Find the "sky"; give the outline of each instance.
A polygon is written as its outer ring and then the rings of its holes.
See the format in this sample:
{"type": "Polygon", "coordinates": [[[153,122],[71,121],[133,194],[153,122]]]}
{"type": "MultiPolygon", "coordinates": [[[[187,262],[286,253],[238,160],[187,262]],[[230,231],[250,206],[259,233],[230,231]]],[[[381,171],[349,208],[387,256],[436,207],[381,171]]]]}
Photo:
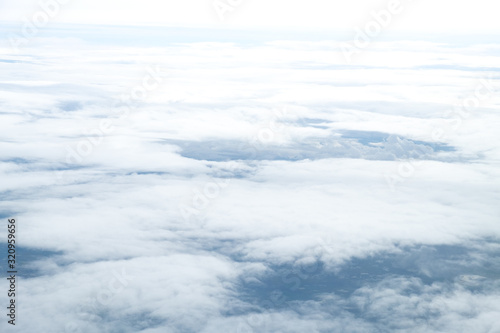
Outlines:
{"type": "MultiPolygon", "coordinates": [[[[68,1],[51,21],[27,32],[24,20],[40,12],[38,3],[6,1],[1,4],[0,45],[0,219],[16,218],[18,225],[18,319],[14,328],[1,313],[1,332],[123,333],[308,332],[318,333],[427,332],[499,333],[500,297],[500,133],[500,78],[498,60],[500,49],[487,1],[434,8],[427,1],[412,1],[413,11],[404,11],[379,32],[357,39],[355,27],[375,26],[369,11],[389,8],[385,2],[352,2],[344,7],[321,1],[269,3],[247,0],[238,5],[221,20],[210,2],[154,2],[110,1],[105,3],[68,1]],[[459,33],[464,15],[470,18],[466,36],[459,33]],[[423,14],[427,15],[423,26],[417,24],[423,14]]],[[[0,304],[7,304],[7,281],[1,278],[0,304]]],[[[2,221],[0,248],[6,248],[7,231],[2,221]]],[[[0,267],[4,278],[7,257],[1,256],[0,267]]]]}
{"type": "Polygon", "coordinates": [[[27,0],[23,1],[7,0],[0,3],[0,20],[22,22],[25,17],[29,19],[38,11],[42,4],[52,4],[49,9],[58,6],[62,9],[52,22],[123,25],[154,25],[235,28],[239,27],[266,28],[287,28],[349,30],[356,26],[363,26],[365,22],[372,18],[371,13],[396,8],[395,13],[391,15],[391,23],[386,32],[466,33],[496,33],[500,28],[500,24],[496,18],[496,10],[497,3],[491,0],[480,0],[472,2],[445,0],[440,1],[424,0],[396,0],[392,1],[372,0],[335,1],[327,0],[292,1],[286,0],[275,0],[271,1],[259,0],[185,0],[181,1],[165,0],[146,0],[142,1],[126,0],[108,0],[104,1],[90,0],[50,0],[41,1],[27,0]],[[223,21],[219,16],[214,4],[223,9],[227,5],[233,8],[224,12],[223,21]]]}

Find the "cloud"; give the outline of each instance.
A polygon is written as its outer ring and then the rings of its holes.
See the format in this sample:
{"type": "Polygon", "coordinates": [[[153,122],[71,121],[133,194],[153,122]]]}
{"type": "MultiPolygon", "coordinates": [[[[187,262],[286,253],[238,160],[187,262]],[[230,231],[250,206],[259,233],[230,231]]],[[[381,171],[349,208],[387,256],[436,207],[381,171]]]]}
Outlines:
{"type": "Polygon", "coordinates": [[[338,47],[339,40],[286,40],[260,34],[240,41],[226,32],[145,28],[69,28],[52,28],[15,52],[4,38],[0,54],[0,67],[6,78],[0,84],[0,205],[3,218],[18,217],[21,261],[18,332],[302,332],[445,331],[495,331],[498,308],[498,178],[498,81],[495,62],[499,47],[493,43],[448,43],[410,40],[376,41],[348,65],[338,47]],[[139,93],[157,67],[163,74],[159,84],[131,102],[124,98],[139,93]],[[128,33],[144,37],[136,42],[128,33]]]}

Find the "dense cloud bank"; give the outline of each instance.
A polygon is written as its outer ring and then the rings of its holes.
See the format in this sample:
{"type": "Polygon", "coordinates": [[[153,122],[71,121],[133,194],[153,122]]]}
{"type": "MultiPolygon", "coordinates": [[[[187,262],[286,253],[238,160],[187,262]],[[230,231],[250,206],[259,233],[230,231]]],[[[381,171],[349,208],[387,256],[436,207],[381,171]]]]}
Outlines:
{"type": "Polygon", "coordinates": [[[1,218],[15,217],[19,220],[20,262],[19,332],[485,332],[498,332],[500,255],[499,124],[500,83],[497,66],[500,47],[496,44],[453,44],[412,41],[376,42],[348,65],[335,41],[257,41],[237,43],[217,41],[142,41],[140,47],[82,35],[72,38],[61,32],[52,36],[41,35],[16,52],[5,42],[0,50],[0,178],[1,218]]]}

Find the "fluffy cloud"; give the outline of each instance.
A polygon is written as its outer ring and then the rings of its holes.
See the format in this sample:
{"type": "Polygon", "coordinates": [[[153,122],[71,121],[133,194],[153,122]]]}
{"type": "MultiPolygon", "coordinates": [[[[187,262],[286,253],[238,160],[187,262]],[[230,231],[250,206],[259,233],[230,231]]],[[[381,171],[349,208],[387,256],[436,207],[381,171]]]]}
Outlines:
{"type": "Polygon", "coordinates": [[[153,28],[145,29],[167,39],[134,43],[113,40],[129,30],[114,28],[100,34],[53,29],[15,53],[6,42],[0,50],[0,65],[4,78],[0,84],[0,164],[2,217],[18,217],[20,246],[27,253],[21,270],[18,332],[70,332],[352,332],[397,331],[414,332],[495,332],[498,312],[498,200],[498,113],[500,84],[494,67],[499,48],[494,44],[452,44],[403,40],[375,43],[348,66],[335,41],[283,41],[258,35],[250,42],[223,42],[228,36],[215,34],[203,41],[190,39],[191,30],[176,31],[187,36],[185,42],[153,28]]]}

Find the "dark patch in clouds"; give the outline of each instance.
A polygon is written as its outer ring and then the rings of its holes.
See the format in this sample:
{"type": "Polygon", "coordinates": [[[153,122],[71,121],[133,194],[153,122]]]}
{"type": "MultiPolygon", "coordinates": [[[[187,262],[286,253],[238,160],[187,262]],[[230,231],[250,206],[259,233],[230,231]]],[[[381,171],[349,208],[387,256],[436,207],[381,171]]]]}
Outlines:
{"type": "MultiPolygon", "coordinates": [[[[410,139],[385,133],[365,131],[354,131],[341,131],[341,136],[317,137],[311,137],[298,142],[281,145],[266,145],[262,144],[252,145],[247,142],[241,141],[218,140],[196,141],[166,140],[161,142],[179,146],[183,150],[179,153],[185,157],[201,160],[214,161],[249,160],[283,160],[287,161],[314,160],[332,158],[354,158],[372,160],[420,159],[437,160],[441,159],[437,153],[442,151],[451,152],[455,149],[445,144],[427,142],[410,139]]],[[[450,159],[449,155],[444,160],[450,159]]]]}
{"type": "MultiPolygon", "coordinates": [[[[294,263],[269,266],[269,270],[265,275],[257,277],[244,277],[241,283],[241,290],[242,296],[246,301],[259,307],[270,309],[280,309],[289,307],[291,303],[313,301],[320,301],[323,296],[331,294],[343,298],[350,298],[361,288],[372,288],[383,281],[390,279],[415,279],[424,285],[430,286],[435,283],[453,284],[455,281],[471,291],[480,292],[490,284],[486,282],[500,279],[500,249],[489,253],[485,256],[481,256],[482,252],[474,248],[457,245],[421,245],[410,247],[403,247],[396,253],[383,253],[363,258],[353,258],[344,263],[337,269],[333,270],[320,261],[306,264],[294,263]]],[[[487,240],[477,243],[484,246],[487,240]]],[[[499,242],[488,243],[498,246],[499,242]]],[[[356,315],[363,316],[358,311],[356,315]]]]}
{"type": "Polygon", "coordinates": [[[59,108],[64,111],[75,111],[80,110],[83,106],[83,104],[79,101],[65,101],[59,103],[59,108]]]}

